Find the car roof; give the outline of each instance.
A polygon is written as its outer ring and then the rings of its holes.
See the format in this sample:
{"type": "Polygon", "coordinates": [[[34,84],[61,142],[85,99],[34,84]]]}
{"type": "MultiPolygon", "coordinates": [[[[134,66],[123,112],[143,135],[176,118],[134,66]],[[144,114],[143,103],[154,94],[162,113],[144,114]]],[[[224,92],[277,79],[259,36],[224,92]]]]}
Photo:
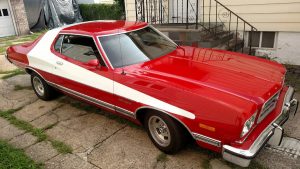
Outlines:
{"type": "Polygon", "coordinates": [[[100,21],[95,21],[83,22],[75,24],[68,26],[61,30],[62,33],[84,34],[91,35],[97,35],[95,36],[101,35],[105,35],[131,31],[143,28],[144,27],[148,26],[148,23],[142,22],[138,22],[119,20],[102,20],[100,21]]]}

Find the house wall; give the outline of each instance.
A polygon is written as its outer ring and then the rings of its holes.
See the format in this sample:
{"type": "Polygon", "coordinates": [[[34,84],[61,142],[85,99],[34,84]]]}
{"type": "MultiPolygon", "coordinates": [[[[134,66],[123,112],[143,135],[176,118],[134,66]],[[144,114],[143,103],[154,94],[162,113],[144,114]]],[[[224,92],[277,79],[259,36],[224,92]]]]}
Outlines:
{"type": "Polygon", "coordinates": [[[100,4],[98,3],[103,4],[113,4],[114,2],[114,0],[78,0],[78,4],[100,4]]]}
{"type": "Polygon", "coordinates": [[[300,33],[292,32],[278,32],[277,36],[276,47],[273,49],[265,49],[261,48],[256,50],[256,55],[263,56],[268,56],[273,59],[277,61],[285,64],[300,65],[300,52],[299,48],[300,40],[300,33]]]}
{"type": "Polygon", "coordinates": [[[253,0],[249,1],[233,0],[218,0],[222,3],[247,21],[255,26],[258,30],[269,31],[279,31],[300,32],[300,0],[253,0]]]}
{"type": "MultiPolygon", "coordinates": [[[[218,0],[223,4],[231,10],[254,26],[260,31],[268,31],[277,32],[275,40],[275,45],[273,49],[258,48],[256,54],[261,56],[266,55],[282,63],[292,64],[296,65],[300,65],[300,51],[299,47],[300,41],[300,0],[253,0],[249,1],[233,0],[218,0]]],[[[135,21],[135,0],[125,0],[126,9],[126,19],[128,20],[135,21]]],[[[225,14],[226,10],[220,6],[217,7],[219,13],[218,20],[219,21],[227,22],[229,17],[225,14]]],[[[204,21],[208,22],[209,0],[204,0],[204,10],[206,14],[204,16],[204,21]]],[[[215,13],[216,5],[215,1],[212,0],[211,17],[212,22],[214,22],[216,17],[215,13]]],[[[236,27],[236,18],[233,17],[232,20],[233,24],[231,26],[236,27]]],[[[203,1],[199,0],[199,9],[202,9],[203,1]]],[[[243,30],[243,24],[239,24],[239,30],[243,30]]],[[[200,22],[203,22],[203,16],[199,15],[200,22]]],[[[227,30],[229,25],[225,23],[225,26],[227,30]]],[[[168,0],[171,2],[176,2],[174,1],[168,0]]],[[[246,40],[248,37],[246,35],[246,40]]],[[[170,7],[173,5],[169,5],[170,7]]],[[[189,0],[194,1],[196,0],[189,0]]]]}
{"type": "MultiPolygon", "coordinates": [[[[233,0],[218,0],[223,4],[231,10],[240,16],[253,25],[259,30],[266,31],[279,31],[296,32],[300,31],[300,0],[253,0],[249,1],[233,0]]],[[[126,14],[127,20],[135,20],[135,0],[125,0],[126,8],[126,14]]],[[[208,21],[209,2],[209,0],[204,0],[205,4],[204,12],[206,11],[205,17],[205,21],[208,21]]],[[[212,0],[211,17],[215,19],[215,8],[216,6],[215,1],[212,0]]],[[[218,12],[221,13],[226,11],[222,7],[218,6],[218,12]]],[[[199,0],[200,10],[203,3],[203,1],[199,0]]],[[[221,18],[220,16],[220,20],[225,19],[227,18],[221,18]]],[[[202,19],[201,15],[199,18],[202,19]]]]}
{"type": "Polygon", "coordinates": [[[135,8],[135,0],[125,0],[124,3],[125,1],[125,6],[126,20],[133,21],[137,20],[136,19],[135,8]]]}
{"type": "Polygon", "coordinates": [[[23,35],[28,34],[30,30],[29,27],[26,13],[23,0],[10,0],[10,5],[12,10],[13,18],[16,29],[17,35],[23,35]]]}

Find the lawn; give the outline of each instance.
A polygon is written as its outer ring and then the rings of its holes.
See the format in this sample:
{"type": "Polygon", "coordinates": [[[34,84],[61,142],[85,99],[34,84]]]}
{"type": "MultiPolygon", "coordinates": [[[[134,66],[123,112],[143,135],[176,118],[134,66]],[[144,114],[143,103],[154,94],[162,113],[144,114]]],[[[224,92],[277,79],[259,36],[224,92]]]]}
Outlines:
{"type": "Polygon", "coordinates": [[[6,142],[1,140],[0,141],[0,169],[35,169],[42,168],[42,166],[38,164],[37,164],[31,159],[28,156],[27,157],[23,151],[18,149],[14,148],[6,142]]]}
{"type": "Polygon", "coordinates": [[[28,42],[32,42],[33,41],[37,38],[42,34],[46,32],[48,30],[44,30],[39,32],[38,32],[27,35],[21,36],[11,36],[0,38],[0,55],[3,55],[5,52],[7,48],[8,47],[12,45],[28,42]]]}

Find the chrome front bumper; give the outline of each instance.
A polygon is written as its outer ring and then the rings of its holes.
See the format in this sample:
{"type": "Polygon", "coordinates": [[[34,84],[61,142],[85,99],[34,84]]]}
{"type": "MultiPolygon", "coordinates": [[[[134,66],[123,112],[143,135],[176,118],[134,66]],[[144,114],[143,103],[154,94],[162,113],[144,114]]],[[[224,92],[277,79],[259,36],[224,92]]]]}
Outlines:
{"type": "Polygon", "coordinates": [[[283,104],[282,108],[281,113],[259,136],[247,150],[237,148],[227,145],[223,145],[222,154],[224,159],[240,166],[245,167],[249,166],[249,165],[251,161],[267,143],[274,144],[274,143],[279,144],[281,143],[282,138],[283,130],[280,126],[284,124],[292,113],[294,116],[297,111],[298,105],[298,101],[295,99],[293,99],[294,91],[293,87],[289,87],[286,93],[283,104]]]}

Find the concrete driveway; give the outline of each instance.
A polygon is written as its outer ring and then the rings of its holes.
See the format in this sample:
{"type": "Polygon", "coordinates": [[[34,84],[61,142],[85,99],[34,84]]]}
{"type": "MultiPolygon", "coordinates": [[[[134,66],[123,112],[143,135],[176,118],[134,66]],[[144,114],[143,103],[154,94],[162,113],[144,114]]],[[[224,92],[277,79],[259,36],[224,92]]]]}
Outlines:
{"type": "MultiPolygon", "coordinates": [[[[32,134],[17,128],[4,119],[0,117],[0,139],[8,140],[12,144],[19,148],[24,149],[26,153],[37,162],[45,163],[45,168],[118,168],[209,168],[238,168],[238,167],[223,161],[219,155],[200,148],[192,144],[189,145],[179,153],[175,155],[165,155],[154,146],[151,142],[143,128],[136,126],[125,120],[89,105],[75,100],[67,96],[62,96],[55,100],[47,102],[38,99],[30,87],[30,75],[18,75],[7,79],[0,79],[0,110],[20,109],[12,114],[18,119],[29,123],[36,128],[44,129],[45,133],[52,139],[58,140],[72,147],[72,153],[63,154],[54,149],[49,142],[45,141],[39,142],[32,134]]],[[[266,147],[262,151],[251,165],[251,168],[288,168],[299,169],[300,165],[300,113],[298,112],[296,116],[285,125],[286,136],[281,147],[266,147]]],[[[300,95],[296,93],[296,97],[300,100],[300,95]]]]}

